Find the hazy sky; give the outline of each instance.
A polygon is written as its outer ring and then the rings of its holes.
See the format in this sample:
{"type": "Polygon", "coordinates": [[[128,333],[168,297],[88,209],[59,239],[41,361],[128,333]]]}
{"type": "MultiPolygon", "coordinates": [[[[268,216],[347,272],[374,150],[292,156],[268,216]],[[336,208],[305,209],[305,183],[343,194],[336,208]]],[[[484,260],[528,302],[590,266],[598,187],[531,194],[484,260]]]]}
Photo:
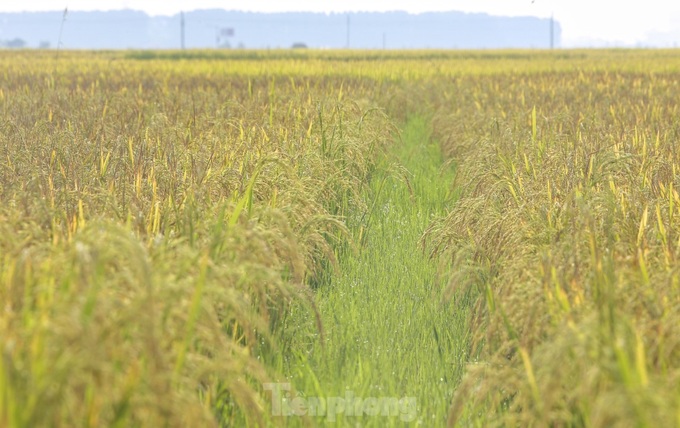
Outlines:
{"type": "Polygon", "coordinates": [[[127,8],[141,10],[154,15],[171,15],[183,10],[211,8],[258,11],[303,11],[326,12],[402,10],[414,13],[433,11],[455,10],[469,12],[483,12],[499,15],[549,17],[552,13],[562,26],[562,46],[630,44],[651,44],[680,45],[680,0],[647,0],[643,1],[601,0],[412,0],[253,0],[244,1],[226,0],[96,0],[33,0],[11,1],[3,0],[0,4],[0,11],[45,10],[62,10],[67,7],[71,10],[102,10],[127,8]]]}

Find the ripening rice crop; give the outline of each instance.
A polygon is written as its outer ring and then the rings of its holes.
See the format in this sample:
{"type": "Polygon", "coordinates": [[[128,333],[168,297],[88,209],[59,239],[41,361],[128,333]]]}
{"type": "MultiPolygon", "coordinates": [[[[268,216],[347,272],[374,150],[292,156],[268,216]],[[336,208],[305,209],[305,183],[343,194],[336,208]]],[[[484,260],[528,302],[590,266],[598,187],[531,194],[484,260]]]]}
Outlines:
{"type": "Polygon", "coordinates": [[[256,347],[277,345],[272,335],[285,306],[293,299],[308,303],[310,317],[315,317],[307,284],[334,255],[333,244],[346,239],[343,211],[362,206],[358,195],[391,131],[384,116],[366,103],[343,102],[343,93],[357,98],[373,84],[365,79],[340,82],[319,74],[310,78],[280,71],[267,77],[256,72],[259,63],[241,64],[238,74],[228,71],[229,63],[184,62],[140,61],[89,54],[44,55],[3,53],[0,66],[0,279],[0,426],[204,426],[230,422],[235,415],[261,422],[263,405],[260,387],[272,374],[255,356],[256,347]]]}
{"type": "MultiPolygon", "coordinates": [[[[315,419],[272,419],[262,384],[282,377],[276,354],[308,339],[286,340],[290,318],[302,316],[316,326],[314,340],[323,340],[324,328],[316,302],[325,297],[312,286],[332,273],[338,257],[368,240],[348,227],[347,219],[374,215],[370,182],[392,144],[402,144],[396,128],[412,117],[425,118],[457,172],[455,182],[414,180],[420,186],[453,186],[454,192],[428,192],[446,196],[447,214],[431,222],[420,243],[440,264],[439,275],[450,279],[444,293],[456,302],[474,298],[467,335],[458,325],[408,325],[426,346],[445,338],[471,344],[466,353],[436,356],[449,372],[441,374],[439,390],[452,394],[449,424],[489,426],[680,426],[680,181],[676,178],[680,168],[680,57],[675,51],[339,52],[4,52],[0,52],[0,426],[205,426],[314,424],[315,419]],[[466,359],[462,383],[442,383],[458,376],[466,359]]],[[[334,344],[350,362],[352,343],[334,344]]],[[[433,374],[426,358],[411,365],[433,374]]],[[[438,305],[441,311],[469,309],[452,304],[438,305]]],[[[426,279],[434,297],[439,278],[426,279]]],[[[310,365],[304,367],[311,380],[320,389],[310,365]]],[[[410,173],[395,163],[393,170],[408,178],[410,173]]],[[[344,372],[325,374],[345,382],[344,372]]]]}
{"type": "Polygon", "coordinates": [[[451,98],[438,100],[442,107],[434,121],[445,149],[458,163],[457,185],[462,197],[446,217],[433,222],[424,238],[432,252],[450,258],[455,265],[449,292],[472,287],[480,294],[474,317],[475,344],[472,352],[477,354],[453,400],[450,423],[477,421],[485,425],[630,426],[676,426],[680,421],[680,256],[679,140],[680,136],[678,55],[665,53],[643,71],[632,71],[644,57],[615,60],[602,69],[583,67],[556,72],[533,73],[503,71],[487,76],[467,76],[451,83],[451,98]]]}

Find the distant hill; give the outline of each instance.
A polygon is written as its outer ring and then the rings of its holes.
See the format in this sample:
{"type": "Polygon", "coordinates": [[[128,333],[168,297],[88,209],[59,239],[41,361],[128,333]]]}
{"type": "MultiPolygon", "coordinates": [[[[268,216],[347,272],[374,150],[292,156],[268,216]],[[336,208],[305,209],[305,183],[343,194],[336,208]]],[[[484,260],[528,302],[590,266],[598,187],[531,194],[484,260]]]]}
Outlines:
{"type": "MultiPolygon", "coordinates": [[[[414,15],[403,12],[334,14],[304,13],[256,13],[220,10],[201,10],[184,13],[185,47],[191,48],[237,47],[256,48],[289,48],[295,45],[316,48],[346,48],[349,40],[349,47],[370,49],[433,48],[449,49],[506,48],[550,48],[551,20],[531,17],[504,17],[456,12],[427,13],[414,15]]],[[[179,49],[181,41],[181,16],[151,17],[140,11],[123,10],[104,12],[69,12],[63,25],[61,44],[65,49],[179,49]]],[[[64,12],[37,12],[33,13],[0,13],[0,43],[7,47],[21,47],[22,40],[26,47],[57,47],[64,12]]],[[[560,46],[561,30],[559,23],[555,22],[553,31],[555,48],[560,46]]]]}

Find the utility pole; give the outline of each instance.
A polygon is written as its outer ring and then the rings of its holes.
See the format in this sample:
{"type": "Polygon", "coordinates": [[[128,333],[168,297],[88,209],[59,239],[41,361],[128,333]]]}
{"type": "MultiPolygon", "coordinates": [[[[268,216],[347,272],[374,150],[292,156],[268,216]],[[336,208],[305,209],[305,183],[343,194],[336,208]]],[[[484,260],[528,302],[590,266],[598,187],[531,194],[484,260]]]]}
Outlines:
{"type": "Polygon", "coordinates": [[[555,13],[551,14],[550,27],[550,48],[551,50],[554,49],[554,14],[555,13]]]}
{"type": "Polygon", "coordinates": [[[180,18],[181,36],[181,49],[184,50],[185,48],[185,18],[184,13],[182,10],[180,18]]]}
{"type": "Polygon", "coordinates": [[[58,59],[60,49],[62,44],[62,39],[64,24],[67,18],[68,10],[69,9],[65,8],[63,13],[59,34],[57,45],[57,57],[58,59]]]}
{"type": "Polygon", "coordinates": [[[350,47],[350,15],[348,12],[347,17],[347,39],[346,46],[348,50],[350,47]]]}
{"type": "Polygon", "coordinates": [[[387,33],[383,32],[383,50],[387,49],[386,48],[386,34],[387,33]]]}

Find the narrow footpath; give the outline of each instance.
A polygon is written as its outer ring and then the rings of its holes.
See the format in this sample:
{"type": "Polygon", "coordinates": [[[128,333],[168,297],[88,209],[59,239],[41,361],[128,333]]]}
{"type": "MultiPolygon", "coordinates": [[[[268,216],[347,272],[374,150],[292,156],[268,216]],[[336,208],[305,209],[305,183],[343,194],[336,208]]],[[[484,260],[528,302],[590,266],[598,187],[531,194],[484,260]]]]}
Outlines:
{"type": "Polygon", "coordinates": [[[316,304],[321,315],[325,333],[325,346],[321,346],[318,334],[307,313],[300,312],[300,320],[290,320],[287,329],[291,333],[290,345],[281,364],[292,386],[292,391],[277,391],[283,402],[282,414],[286,417],[285,425],[324,425],[330,421],[345,426],[445,426],[449,405],[464,368],[469,337],[467,322],[469,303],[460,298],[446,303],[442,298],[448,275],[419,247],[419,239],[433,216],[442,214],[453,202],[449,191],[453,177],[452,167],[442,171],[443,163],[437,143],[430,140],[429,124],[425,119],[414,118],[403,127],[402,142],[394,145],[387,164],[401,164],[407,171],[377,174],[364,197],[372,209],[347,220],[357,239],[364,242],[359,251],[343,254],[339,267],[316,291],[316,304]],[[408,175],[408,182],[399,175],[408,175]],[[305,414],[308,419],[295,414],[305,414]]]}

